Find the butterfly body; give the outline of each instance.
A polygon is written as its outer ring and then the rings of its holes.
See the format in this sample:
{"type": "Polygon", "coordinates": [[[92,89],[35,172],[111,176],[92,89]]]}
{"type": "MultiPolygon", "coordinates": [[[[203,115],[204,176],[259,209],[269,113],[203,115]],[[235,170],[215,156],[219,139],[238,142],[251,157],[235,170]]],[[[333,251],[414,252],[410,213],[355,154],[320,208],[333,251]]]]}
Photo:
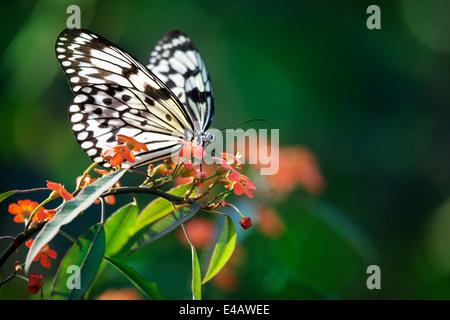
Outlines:
{"type": "Polygon", "coordinates": [[[75,96],[69,110],[69,116],[75,136],[80,145],[93,161],[98,161],[104,168],[111,165],[102,158],[102,152],[119,144],[115,137],[120,134],[132,137],[139,141],[146,144],[149,151],[138,153],[135,163],[124,163],[124,167],[139,166],[168,158],[183,146],[179,140],[194,141],[202,146],[215,140],[214,134],[206,132],[212,121],[214,112],[211,82],[203,60],[191,40],[182,31],[170,31],[158,42],[150,56],[149,65],[145,66],[129,54],[99,35],[83,29],[65,29],[59,36],[56,42],[56,55],[68,79],[75,96]]]}

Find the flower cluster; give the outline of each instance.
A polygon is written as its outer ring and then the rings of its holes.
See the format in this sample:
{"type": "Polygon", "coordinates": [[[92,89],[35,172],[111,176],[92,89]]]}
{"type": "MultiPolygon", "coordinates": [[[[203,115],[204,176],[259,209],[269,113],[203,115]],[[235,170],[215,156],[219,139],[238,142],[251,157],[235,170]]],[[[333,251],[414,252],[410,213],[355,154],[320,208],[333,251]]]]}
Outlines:
{"type": "MultiPolygon", "coordinates": [[[[29,199],[19,200],[15,203],[11,203],[8,208],[8,212],[14,215],[14,223],[25,223],[25,230],[32,227],[38,223],[44,223],[49,221],[53,218],[57,211],[57,209],[47,209],[43,206],[48,202],[56,199],[61,196],[65,202],[74,198],[73,194],[67,191],[62,184],[49,181],[47,181],[47,187],[51,192],[48,198],[41,203],[36,202],[29,199]]],[[[50,259],[57,259],[57,252],[49,248],[49,244],[45,244],[33,260],[35,262],[40,261],[41,266],[47,269],[51,267],[51,263],[50,259]]],[[[28,279],[28,291],[33,294],[41,293],[40,295],[43,300],[43,292],[42,288],[44,283],[44,277],[33,272],[28,279]]],[[[21,266],[17,260],[14,273],[22,272],[22,265],[21,266]]],[[[34,240],[30,239],[24,244],[30,249],[34,240]]]]}
{"type": "Polygon", "coordinates": [[[235,194],[239,196],[245,193],[248,197],[253,198],[252,190],[255,190],[256,188],[253,182],[246,176],[237,171],[236,169],[242,169],[242,163],[239,158],[242,157],[238,154],[235,156],[231,154],[226,153],[222,153],[222,158],[212,157],[219,163],[221,167],[228,171],[226,176],[228,181],[231,182],[227,186],[228,188],[233,190],[235,194]]]}
{"type": "MultiPolygon", "coordinates": [[[[37,188],[19,192],[44,191],[50,191],[49,197],[40,203],[27,199],[19,200],[15,203],[11,203],[8,208],[9,213],[14,215],[14,223],[25,223],[25,229],[21,236],[21,242],[29,249],[39,244],[33,239],[29,239],[30,235],[34,234],[57,214],[59,206],[48,209],[47,203],[56,199],[62,199],[63,203],[71,200],[74,205],[79,201],[85,201],[86,196],[77,198],[79,193],[88,194],[90,191],[84,189],[100,180],[103,176],[113,173],[118,176],[115,180],[115,184],[102,194],[98,193],[96,200],[89,198],[90,203],[100,203],[100,199],[111,205],[116,203],[114,194],[118,194],[148,191],[152,193],[161,188],[170,182],[187,187],[184,196],[170,200],[171,193],[167,193],[163,197],[171,201],[175,211],[180,206],[190,205],[194,201],[205,212],[224,214],[216,210],[226,207],[234,209],[241,217],[239,224],[244,230],[250,228],[253,224],[250,218],[242,214],[239,209],[226,199],[230,195],[254,197],[255,184],[246,176],[241,173],[242,165],[239,153],[235,155],[227,153],[223,153],[211,159],[217,160],[215,165],[203,164],[206,153],[203,146],[191,141],[178,141],[180,145],[179,153],[173,158],[169,158],[157,165],[152,164],[148,166],[147,173],[138,172],[146,177],[145,181],[136,188],[130,187],[123,187],[119,181],[121,166],[124,162],[135,163],[137,155],[141,152],[148,152],[148,147],[134,138],[123,135],[117,135],[117,140],[122,143],[103,152],[102,157],[114,168],[110,171],[94,168],[98,163],[93,163],[82,175],[77,177],[75,190],[71,193],[59,182],[46,181],[46,188],[37,188]],[[217,187],[223,188],[217,192],[212,192],[217,187]],[[194,163],[194,159],[201,160],[198,164],[194,163]],[[94,171],[100,176],[91,176],[94,171]],[[25,239],[22,237],[29,232],[25,239]]],[[[202,248],[209,246],[215,240],[215,231],[212,220],[203,219],[196,219],[185,225],[191,235],[192,241],[197,247],[202,248]]],[[[44,278],[41,274],[33,273],[27,278],[15,274],[23,271],[23,265],[17,261],[12,275],[7,281],[15,276],[27,280],[29,292],[33,294],[40,292],[41,298],[44,299],[43,292],[44,278]]],[[[50,248],[49,244],[42,245],[35,257],[27,257],[48,270],[58,255],[56,251],[50,248]]],[[[90,188],[94,192],[101,190],[101,180],[97,185],[90,188]]],[[[60,232],[75,243],[77,241],[67,234],[60,232]]],[[[116,177],[111,176],[104,181],[110,181],[116,177]]],[[[8,238],[16,241],[16,237],[1,237],[8,238]]],[[[128,171],[136,172],[136,170],[128,169],[128,171]]],[[[104,212],[102,208],[102,222],[104,212]]]]}

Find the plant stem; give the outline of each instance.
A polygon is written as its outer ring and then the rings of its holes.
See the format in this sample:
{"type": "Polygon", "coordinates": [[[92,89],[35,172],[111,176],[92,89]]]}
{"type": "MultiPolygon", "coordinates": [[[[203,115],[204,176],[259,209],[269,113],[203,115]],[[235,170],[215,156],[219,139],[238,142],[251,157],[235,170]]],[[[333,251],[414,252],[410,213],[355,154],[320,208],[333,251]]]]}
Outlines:
{"type": "Polygon", "coordinates": [[[186,199],[183,197],[172,195],[168,193],[155,189],[144,188],[140,187],[119,187],[121,188],[116,188],[102,195],[101,197],[105,197],[109,195],[123,194],[134,193],[145,193],[152,194],[158,196],[175,203],[176,205],[185,203],[194,204],[198,203],[194,199],[190,198],[186,199]]]}
{"type": "Polygon", "coordinates": [[[39,210],[40,209],[47,203],[52,200],[53,200],[51,196],[50,196],[37,206],[30,215],[30,216],[26,225],[25,230],[27,230],[32,222],[34,217],[39,210]]]}
{"type": "Polygon", "coordinates": [[[60,230],[57,232],[62,235],[71,241],[71,242],[75,243],[78,241],[66,233],[60,230]]]}
{"type": "Polygon", "coordinates": [[[42,221],[37,223],[23,232],[17,235],[7,248],[3,252],[0,257],[0,269],[2,266],[10,256],[14,253],[16,249],[30,237],[39,231],[45,225],[46,221],[42,221]]]}
{"type": "Polygon", "coordinates": [[[98,164],[97,162],[93,162],[83,173],[83,174],[79,180],[79,181],[75,189],[75,191],[73,195],[76,196],[81,189],[81,185],[83,182],[88,173],[98,164]]]}

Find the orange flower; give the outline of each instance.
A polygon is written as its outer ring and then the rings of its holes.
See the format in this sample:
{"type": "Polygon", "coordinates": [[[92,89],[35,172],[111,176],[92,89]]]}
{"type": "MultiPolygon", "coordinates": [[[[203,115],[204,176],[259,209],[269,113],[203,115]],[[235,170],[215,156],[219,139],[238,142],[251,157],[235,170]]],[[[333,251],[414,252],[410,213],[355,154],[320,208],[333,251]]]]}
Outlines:
{"type": "MultiPolygon", "coordinates": [[[[35,262],[40,260],[41,265],[45,268],[50,268],[51,264],[49,257],[53,259],[57,259],[57,252],[51,249],[50,250],[48,244],[45,244],[41,249],[40,251],[33,260],[35,262]]],[[[34,240],[33,239],[26,241],[26,245],[29,249],[30,248],[34,240]]]]}
{"type": "Polygon", "coordinates": [[[42,288],[44,283],[44,279],[42,275],[39,275],[35,273],[32,273],[29,278],[28,291],[33,294],[37,294],[42,288]]]}
{"type": "Polygon", "coordinates": [[[63,198],[63,199],[67,201],[73,199],[73,195],[67,191],[64,187],[64,186],[59,183],[55,183],[50,181],[47,181],[47,187],[55,192],[53,199],[57,198],[60,194],[63,198]]]}
{"type": "MultiPolygon", "coordinates": [[[[26,199],[28,200],[19,200],[17,204],[13,203],[9,205],[8,212],[15,215],[14,220],[17,223],[22,223],[29,219],[29,218],[31,214],[39,205],[37,202],[33,201],[26,199]]],[[[40,211],[43,211],[43,208],[41,208],[34,217],[32,221],[41,221],[38,219],[40,211]]]]}
{"type": "Polygon", "coordinates": [[[126,147],[130,150],[136,152],[145,151],[149,151],[146,145],[146,144],[138,142],[134,138],[119,134],[116,137],[118,141],[119,141],[125,144],[126,147]]]}
{"type": "Polygon", "coordinates": [[[251,190],[255,190],[256,188],[252,181],[247,177],[244,175],[237,173],[233,172],[227,176],[228,180],[233,182],[235,182],[228,186],[228,187],[233,189],[234,193],[239,196],[240,195],[244,193],[248,196],[248,197],[253,198],[253,194],[251,190]]]}
{"type": "Polygon", "coordinates": [[[110,159],[109,161],[112,166],[117,166],[122,164],[124,160],[126,160],[131,163],[135,163],[135,156],[127,146],[123,145],[118,145],[114,147],[114,148],[106,150],[103,154],[107,159],[111,158],[110,159]]]}
{"type": "Polygon", "coordinates": [[[55,215],[57,211],[56,209],[52,209],[48,210],[46,209],[42,209],[44,210],[39,210],[36,214],[37,221],[49,221],[55,215]]]}

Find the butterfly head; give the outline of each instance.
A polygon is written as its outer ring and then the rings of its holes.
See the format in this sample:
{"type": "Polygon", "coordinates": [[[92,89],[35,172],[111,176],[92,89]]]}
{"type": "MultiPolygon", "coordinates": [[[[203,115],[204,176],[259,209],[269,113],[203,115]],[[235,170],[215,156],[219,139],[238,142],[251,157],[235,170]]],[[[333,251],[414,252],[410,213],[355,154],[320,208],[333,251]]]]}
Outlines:
{"type": "Polygon", "coordinates": [[[216,137],[214,133],[206,132],[195,132],[188,129],[185,129],[185,140],[188,141],[195,142],[195,143],[204,147],[209,143],[213,143],[216,139],[216,137]]]}

